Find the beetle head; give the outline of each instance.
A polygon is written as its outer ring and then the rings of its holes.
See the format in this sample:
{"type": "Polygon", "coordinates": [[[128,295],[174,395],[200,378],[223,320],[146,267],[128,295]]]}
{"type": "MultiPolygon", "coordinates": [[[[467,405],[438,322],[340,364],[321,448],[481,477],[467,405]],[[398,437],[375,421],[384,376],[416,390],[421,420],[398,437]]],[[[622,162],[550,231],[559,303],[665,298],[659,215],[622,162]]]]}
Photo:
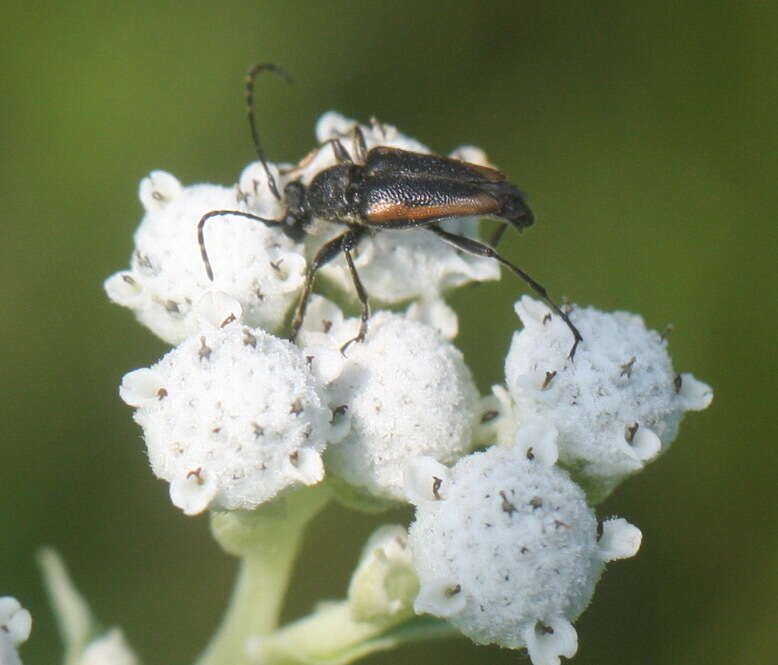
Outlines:
{"type": "Polygon", "coordinates": [[[534,222],[534,216],[526,201],[525,195],[516,187],[508,183],[502,183],[503,204],[498,215],[519,230],[531,226],[534,222]]]}
{"type": "Polygon", "coordinates": [[[284,187],[284,196],[287,206],[287,210],[283,220],[282,230],[287,236],[296,242],[300,242],[305,235],[310,218],[305,205],[305,187],[298,181],[291,181],[284,187]]]}

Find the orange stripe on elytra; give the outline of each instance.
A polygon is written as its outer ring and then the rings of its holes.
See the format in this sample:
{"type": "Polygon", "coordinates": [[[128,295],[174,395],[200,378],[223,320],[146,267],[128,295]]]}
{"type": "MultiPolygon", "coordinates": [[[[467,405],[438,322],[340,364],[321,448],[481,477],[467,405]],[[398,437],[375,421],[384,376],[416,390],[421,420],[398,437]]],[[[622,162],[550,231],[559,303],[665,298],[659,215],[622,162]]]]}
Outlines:
{"type": "Polygon", "coordinates": [[[410,206],[406,204],[395,202],[382,202],[371,205],[367,212],[367,221],[378,222],[407,219],[411,220],[439,218],[456,216],[477,215],[484,215],[496,212],[499,206],[497,200],[485,194],[483,197],[460,200],[446,204],[419,206],[410,206]]]}

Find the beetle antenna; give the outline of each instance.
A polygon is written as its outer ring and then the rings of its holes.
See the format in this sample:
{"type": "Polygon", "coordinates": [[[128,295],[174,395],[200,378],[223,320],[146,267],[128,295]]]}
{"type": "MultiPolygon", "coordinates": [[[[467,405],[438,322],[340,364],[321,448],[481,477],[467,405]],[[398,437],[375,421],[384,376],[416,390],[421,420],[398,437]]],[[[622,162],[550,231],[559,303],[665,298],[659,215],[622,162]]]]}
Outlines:
{"type": "Polygon", "coordinates": [[[273,72],[288,83],[292,82],[291,76],[283,69],[273,63],[261,63],[253,66],[246,75],[246,93],[247,113],[253,141],[258,156],[268,178],[269,187],[276,199],[280,201],[281,197],[274,179],[268,167],[261,144],[256,124],[256,113],[254,101],[254,93],[255,81],[259,73],[266,71],[273,72]]]}
{"type": "Polygon", "coordinates": [[[203,215],[198,224],[197,231],[198,242],[200,249],[201,256],[205,266],[207,275],[210,281],[213,281],[214,275],[205,245],[204,236],[204,228],[206,221],[214,217],[232,215],[244,217],[255,221],[259,221],[267,225],[281,224],[281,220],[275,220],[263,218],[248,212],[231,210],[214,210],[203,215]]]}

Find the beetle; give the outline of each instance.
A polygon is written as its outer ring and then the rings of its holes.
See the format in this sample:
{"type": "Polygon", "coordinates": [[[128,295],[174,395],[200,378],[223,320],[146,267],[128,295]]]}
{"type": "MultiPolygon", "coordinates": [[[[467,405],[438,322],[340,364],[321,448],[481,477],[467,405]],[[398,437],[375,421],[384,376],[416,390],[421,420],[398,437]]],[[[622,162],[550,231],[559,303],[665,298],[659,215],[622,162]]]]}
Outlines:
{"type": "Polygon", "coordinates": [[[266,162],[255,121],[254,86],[259,72],[270,71],[290,82],[289,74],[275,64],[265,63],[252,66],[246,77],[246,95],[248,118],[254,145],[274,196],[285,205],[285,214],[279,219],[267,219],[245,211],[215,210],[204,214],[198,225],[198,241],[208,277],[213,281],[213,273],[205,246],[204,228],[207,221],[218,216],[237,215],[269,225],[277,225],[291,238],[299,240],[306,235],[315,218],[345,226],[346,230],[327,242],[318,250],[308,268],[302,292],[292,323],[292,339],[296,338],[303,321],[317,271],[343,252],[362,310],[358,335],[340,348],[343,353],[351,343],[365,340],[370,314],[368,296],[355,267],[352,253],[362,238],[386,229],[430,231],[456,249],[475,256],[492,258],[518,276],[560,316],[573,334],[574,342],[568,356],[571,360],[582,337],[567,315],[550,297],[545,288],[523,270],[497,253],[494,247],[480,241],[444,230],[438,224],[452,218],[467,216],[492,217],[502,222],[492,240],[494,246],[509,224],[520,231],[534,223],[534,217],[523,193],[499,170],[451,158],[382,146],[368,150],[358,124],[353,130],[354,157],[349,153],[338,138],[328,140],[312,154],[330,144],[337,163],[318,172],[306,187],[299,179],[291,179],[280,193],[266,162]]]}

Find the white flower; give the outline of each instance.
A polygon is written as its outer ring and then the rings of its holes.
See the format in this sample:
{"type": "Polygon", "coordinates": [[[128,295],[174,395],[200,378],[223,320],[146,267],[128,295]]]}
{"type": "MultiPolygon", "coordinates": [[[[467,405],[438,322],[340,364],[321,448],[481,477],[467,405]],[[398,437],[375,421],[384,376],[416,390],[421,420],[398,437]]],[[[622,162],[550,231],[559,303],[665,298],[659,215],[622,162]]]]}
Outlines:
{"type": "MultiPolygon", "coordinates": [[[[394,500],[404,500],[403,475],[406,463],[411,458],[426,455],[445,463],[452,463],[472,448],[473,429],[477,415],[478,393],[470,373],[459,351],[433,328],[399,314],[382,311],[370,318],[366,340],[348,345],[339,374],[325,387],[329,403],[350,428],[344,439],[329,447],[325,457],[327,469],[349,483],[374,496],[394,500]]],[[[359,325],[358,319],[343,320],[338,309],[322,299],[312,301],[300,339],[307,355],[317,348],[328,347],[334,350],[356,336],[359,325]]]]}
{"type": "Polygon", "coordinates": [[[210,291],[222,291],[240,302],[246,324],[273,331],[279,328],[302,286],[306,266],[301,247],[285,236],[281,229],[236,215],[218,216],[210,219],[204,227],[204,239],[214,276],[214,281],[208,279],[197,236],[198,223],[204,214],[216,210],[234,210],[250,212],[275,219],[280,213],[279,204],[269,193],[265,178],[256,173],[256,166],[251,164],[243,174],[239,188],[228,188],[205,184],[183,187],[175,177],[163,171],[154,171],[140,183],[140,197],[147,213],[135,234],[135,245],[130,270],[117,273],[105,281],[105,289],[111,300],[132,310],[140,321],[165,341],[175,344],[198,331],[195,309],[199,300],[210,291]]]}
{"type": "Polygon", "coordinates": [[[628,553],[629,546],[614,546],[621,524],[609,527],[607,548],[600,545],[597,538],[597,523],[581,489],[558,467],[530,458],[516,447],[495,446],[483,453],[475,453],[461,459],[451,470],[420,459],[421,470],[410,483],[422,484],[411,493],[417,502],[416,519],[410,529],[409,538],[421,587],[415,610],[445,618],[476,643],[500,645],[511,648],[526,646],[535,665],[557,664],[559,656],[571,657],[577,649],[577,636],[571,624],[588,605],[605,560],[628,553]]]}
{"type": "Polygon", "coordinates": [[[120,393],[125,402],[136,408],[135,419],[143,428],[151,465],[157,476],[170,482],[171,500],[187,514],[196,514],[208,508],[251,509],[268,500],[287,487],[298,483],[313,484],[324,478],[321,457],[329,433],[331,414],[322,399],[320,389],[301,351],[292,344],[235,322],[186,340],[150,369],[135,370],[124,377],[120,393]]]}
{"type": "Polygon", "coordinates": [[[14,598],[10,596],[0,597],[0,665],[22,665],[18,654],[17,647],[27,640],[31,631],[32,621],[30,613],[14,598]]]}
{"type": "Polygon", "coordinates": [[[600,554],[604,561],[612,561],[632,557],[638,552],[642,541],[642,534],[639,529],[622,518],[612,518],[602,522],[602,531],[599,541],[600,554]]]}
{"type": "Polygon", "coordinates": [[[640,316],[623,312],[605,313],[592,308],[574,309],[570,315],[584,337],[572,361],[568,357],[573,338],[566,325],[543,304],[525,296],[515,306],[525,328],[515,334],[506,362],[507,385],[515,404],[515,419],[519,427],[516,437],[521,438],[523,427],[530,426],[536,431],[544,428],[546,439],[555,441],[561,463],[582,479],[593,481],[600,494],[606,494],[626,475],[637,471],[667,448],[676,436],[680,420],[685,410],[705,409],[713,398],[711,389],[689,375],[677,375],[673,370],[666,342],[657,332],[648,330],[640,316]]]}

